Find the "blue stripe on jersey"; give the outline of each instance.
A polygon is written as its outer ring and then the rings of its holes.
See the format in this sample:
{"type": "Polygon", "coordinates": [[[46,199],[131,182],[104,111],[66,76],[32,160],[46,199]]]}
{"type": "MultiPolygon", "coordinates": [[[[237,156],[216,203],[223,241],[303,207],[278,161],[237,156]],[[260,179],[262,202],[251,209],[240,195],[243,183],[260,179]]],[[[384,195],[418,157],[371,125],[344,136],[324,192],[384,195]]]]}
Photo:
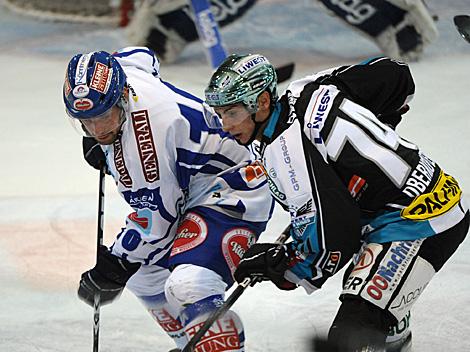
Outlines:
{"type": "Polygon", "coordinates": [[[220,129],[213,129],[208,126],[204,117],[203,112],[192,108],[182,104],[178,104],[179,109],[182,116],[186,118],[190,124],[190,138],[193,142],[200,143],[201,137],[202,132],[207,132],[210,134],[218,134],[222,138],[227,137],[229,134],[220,129]]]}
{"type": "Polygon", "coordinates": [[[384,57],[382,56],[375,56],[377,57],[373,57],[365,60],[359,63],[358,65],[368,65],[372,63],[374,61],[378,59],[380,59],[384,57]]]}
{"type": "Polygon", "coordinates": [[[223,155],[218,153],[212,154],[205,154],[196,152],[181,148],[177,148],[177,162],[178,162],[190,165],[205,165],[211,160],[217,161],[227,165],[230,167],[237,165],[235,162],[223,155]]]}
{"type": "Polygon", "coordinates": [[[203,100],[195,96],[190,93],[176,87],[168,82],[162,80],[160,81],[170,89],[176,93],[191,100],[193,100],[197,102],[202,104],[203,102],[203,100]]]}
{"type": "Polygon", "coordinates": [[[384,212],[383,214],[376,217],[366,224],[372,228],[372,230],[365,234],[367,243],[383,243],[395,241],[415,240],[432,236],[436,234],[430,225],[428,221],[414,221],[402,218],[400,215],[400,211],[395,211],[391,212],[384,212]]]}
{"type": "Polygon", "coordinates": [[[266,180],[262,182],[255,187],[249,187],[245,180],[244,180],[241,175],[238,171],[236,172],[221,175],[220,177],[223,178],[230,187],[231,188],[235,190],[245,191],[254,190],[263,187],[267,182],[266,180]]]}

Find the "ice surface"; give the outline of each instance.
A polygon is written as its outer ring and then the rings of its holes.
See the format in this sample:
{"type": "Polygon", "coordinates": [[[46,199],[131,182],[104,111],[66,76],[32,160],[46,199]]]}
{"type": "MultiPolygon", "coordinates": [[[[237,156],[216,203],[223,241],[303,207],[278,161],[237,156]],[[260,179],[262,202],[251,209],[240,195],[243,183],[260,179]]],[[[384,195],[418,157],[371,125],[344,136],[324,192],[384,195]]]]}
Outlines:
{"type": "MultiPolygon", "coordinates": [[[[93,265],[95,253],[96,216],[98,175],[82,160],[80,139],[68,123],[63,110],[61,90],[66,64],[74,53],[98,49],[113,50],[127,44],[121,30],[88,25],[40,22],[11,13],[0,5],[0,70],[1,74],[0,171],[0,352],[17,352],[90,351],[92,344],[92,309],[77,300],[75,292],[80,273],[93,265]]],[[[470,45],[461,39],[452,24],[452,15],[470,13],[470,0],[434,1],[427,2],[439,19],[440,39],[427,50],[423,60],[411,64],[417,87],[415,99],[399,130],[403,136],[415,142],[447,171],[459,180],[464,190],[470,190],[469,136],[470,130],[469,80],[470,76],[470,45]]],[[[259,51],[269,56],[276,65],[292,61],[297,63],[295,78],[334,65],[353,63],[379,53],[374,44],[346,28],[337,20],[321,12],[313,1],[302,0],[284,1],[266,0],[261,2],[240,21],[221,31],[230,51],[259,51]]],[[[280,292],[267,282],[248,289],[234,306],[244,319],[247,339],[247,351],[305,351],[305,338],[326,332],[339,304],[340,273],[319,291],[308,297],[303,291],[280,292]]],[[[470,243],[468,239],[430,284],[414,308],[412,320],[414,351],[470,351],[470,243]]],[[[132,295],[125,292],[119,301],[103,308],[101,314],[101,352],[166,351],[173,347],[171,342],[156,325],[132,295]]],[[[162,65],[162,75],[165,79],[200,96],[211,72],[199,43],[187,47],[179,61],[171,65],[162,65]]],[[[128,209],[114,191],[112,181],[108,178],[106,201],[106,243],[110,244],[128,209]]],[[[263,240],[268,241],[283,229],[288,220],[287,215],[278,210],[263,240]]]]}

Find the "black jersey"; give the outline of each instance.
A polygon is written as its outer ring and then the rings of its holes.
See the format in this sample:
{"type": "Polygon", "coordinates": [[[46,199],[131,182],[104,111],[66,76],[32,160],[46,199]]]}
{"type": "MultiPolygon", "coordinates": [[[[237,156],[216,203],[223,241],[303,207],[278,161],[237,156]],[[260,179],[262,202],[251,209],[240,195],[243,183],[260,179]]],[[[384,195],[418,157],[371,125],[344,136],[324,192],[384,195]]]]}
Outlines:
{"type": "MultiPolygon", "coordinates": [[[[456,180],[443,172],[435,162],[424,155],[416,145],[400,137],[395,130],[378,119],[377,115],[388,116],[407,104],[414,91],[414,83],[407,65],[387,58],[378,58],[359,65],[336,68],[292,82],[281,96],[265,130],[261,148],[264,163],[273,195],[290,212],[298,251],[316,254],[308,260],[313,263],[332,254],[327,243],[335,238],[339,241],[351,238],[352,231],[347,231],[347,223],[352,221],[348,216],[353,210],[344,198],[343,189],[361,210],[364,240],[375,242],[384,242],[396,240],[410,240],[434,235],[454,225],[462,219],[466,208],[460,203],[461,191],[456,180]],[[331,193],[334,187],[339,194],[331,193]]],[[[295,274],[301,277],[308,277],[299,269],[295,274]]],[[[344,242],[341,251],[351,242],[344,242]]],[[[313,274],[322,268],[319,263],[313,274]]]]}

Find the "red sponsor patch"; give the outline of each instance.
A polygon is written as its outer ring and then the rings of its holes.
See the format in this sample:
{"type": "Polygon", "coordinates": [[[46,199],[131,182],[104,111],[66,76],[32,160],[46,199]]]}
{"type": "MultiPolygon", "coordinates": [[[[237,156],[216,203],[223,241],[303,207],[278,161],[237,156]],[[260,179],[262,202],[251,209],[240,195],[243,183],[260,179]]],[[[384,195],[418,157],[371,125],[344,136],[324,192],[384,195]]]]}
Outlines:
{"type": "Polygon", "coordinates": [[[137,213],[138,212],[134,212],[130,214],[129,214],[128,218],[132,221],[134,222],[144,229],[147,229],[149,223],[149,219],[145,217],[139,217],[137,213]]]}
{"type": "Polygon", "coordinates": [[[265,171],[262,165],[257,161],[255,161],[255,162],[245,167],[245,175],[247,182],[250,182],[255,179],[259,179],[264,177],[265,175],[265,171]]]}
{"type": "Polygon", "coordinates": [[[74,100],[74,107],[76,110],[85,111],[86,111],[92,108],[93,107],[93,103],[90,99],[84,98],[80,98],[82,99],[78,99],[74,100]]]}
{"type": "Polygon", "coordinates": [[[153,182],[159,179],[159,168],[156,150],[153,138],[147,110],[139,110],[141,111],[132,112],[132,121],[142,167],[145,178],[147,182],[153,182]]]}
{"type": "Polygon", "coordinates": [[[222,251],[225,259],[231,271],[232,276],[235,270],[244,254],[255,242],[256,238],[253,232],[245,228],[236,228],[227,232],[224,236],[222,242],[222,251]]]}
{"type": "MultiPolygon", "coordinates": [[[[223,318],[215,321],[211,327],[196,345],[195,352],[208,352],[237,351],[241,349],[239,334],[235,321],[232,319],[223,318]]],[[[185,330],[190,338],[195,335],[205,322],[200,323],[190,327],[185,330]]]]}
{"type": "Polygon", "coordinates": [[[195,213],[190,212],[186,214],[184,219],[178,228],[173,246],[169,257],[176,255],[194,248],[204,242],[207,236],[207,225],[204,219],[195,213]]]}
{"type": "Polygon", "coordinates": [[[365,179],[362,178],[356,175],[354,175],[350,180],[349,182],[348,189],[351,195],[355,198],[356,198],[361,190],[364,186],[366,182],[365,179]]]}
{"type": "Polygon", "coordinates": [[[175,319],[164,309],[149,309],[149,311],[154,318],[163,329],[164,331],[169,332],[177,332],[183,329],[183,327],[179,320],[175,319]]]}
{"type": "Polygon", "coordinates": [[[110,71],[108,67],[102,63],[98,62],[96,62],[94,70],[93,75],[91,80],[90,87],[91,88],[99,92],[104,94],[107,92],[109,85],[108,80],[109,82],[110,74],[109,76],[110,71]]]}

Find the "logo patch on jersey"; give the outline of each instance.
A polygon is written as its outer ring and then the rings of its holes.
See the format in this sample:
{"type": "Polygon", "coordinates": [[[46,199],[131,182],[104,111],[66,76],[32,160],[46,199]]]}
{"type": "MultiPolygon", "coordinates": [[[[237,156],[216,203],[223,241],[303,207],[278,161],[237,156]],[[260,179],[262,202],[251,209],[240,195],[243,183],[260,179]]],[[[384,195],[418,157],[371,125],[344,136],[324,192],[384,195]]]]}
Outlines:
{"type": "MultiPolygon", "coordinates": [[[[238,330],[236,322],[231,318],[227,318],[228,314],[214,322],[214,323],[197,345],[196,351],[200,352],[207,351],[213,352],[230,351],[238,351],[242,348],[240,342],[240,333],[243,332],[238,330]]],[[[205,322],[202,322],[184,329],[189,338],[192,338],[202,326],[205,322]]]]}
{"type": "Polygon", "coordinates": [[[222,251],[225,259],[231,271],[232,275],[246,251],[256,242],[256,238],[253,232],[247,229],[243,228],[235,228],[226,233],[223,238],[222,243],[222,251]]]}
{"type": "Polygon", "coordinates": [[[438,181],[430,193],[423,194],[415,198],[411,204],[401,211],[401,216],[406,219],[415,220],[427,220],[436,217],[445,213],[455,206],[460,201],[462,192],[457,181],[452,176],[445,174],[441,171],[438,181]]]}
{"type": "Polygon", "coordinates": [[[246,182],[248,183],[256,179],[264,178],[265,176],[265,171],[263,166],[257,161],[255,161],[255,162],[249,165],[244,168],[246,182]]]}
{"type": "Polygon", "coordinates": [[[105,65],[103,63],[97,62],[95,65],[94,71],[91,79],[90,88],[91,88],[101,93],[105,94],[109,88],[110,82],[112,75],[112,68],[111,70],[105,65]]]}
{"type": "Polygon", "coordinates": [[[362,194],[365,190],[367,185],[365,179],[362,178],[356,175],[352,175],[354,176],[350,179],[348,186],[348,189],[350,193],[354,199],[359,199],[362,194]]]}
{"type": "Polygon", "coordinates": [[[207,225],[204,219],[195,213],[188,212],[178,228],[173,246],[170,255],[170,257],[184,252],[192,249],[196,247],[205,241],[208,232],[207,225]]]}
{"type": "Polygon", "coordinates": [[[331,275],[333,275],[337,270],[340,262],[341,256],[341,252],[339,251],[335,251],[331,252],[330,250],[326,263],[323,266],[323,270],[331,275]]]}
{"type": "Polygon", "coordinates": [[[169,333],[174,332],[172,333],[178,332],[183,329],[183,327],[180,321],[176,319],[175,319],[169,314],[167,310],[163,309],[149,309],[149,311],[154,318],[163,329],[165,332],[169,333]]]}
{"type": "Polygon", "coordinates": [[[120,137],[115,140],[113,145],[114,149],[114,163],[117,171],[119,175],[119,182],[127,188],[131,188],[133,183],[128,170],[126,166],[122,148],[121,137],[120,137]]]}
{"type": "Polygon", "coordinates": [[[396,289],[402,279],[404,274],[419,250],[422,240],[416,241],[406,241],[392,242],[391,246],[377,268],[377,270],[365,287],[361,294],[363,298],[370,301],[381,308],[385,308],[396,289]]]}
{"type": "Polygon", "coordinates": [[[149,219],[146,217],[145,216],[141,217],[140,218],[137,212],[134,212],[128,215],[128,217],[129,219],[144,229],[148,229],[147,228],[149,224],[149,219]]]}
{"type": "Polygon", "coordinates": [[[143,169],[144,176],[147,182],[156,182],[159,178],[159,169],[158,160],[149,119],[147,110],[139,110],[141,111],[132,112],[132,121],[142,167],[143,169]]]}
{"type": "Polygon", "coordinates": [[[359,252],[357,261],[355,261],[355,265],[343,287],[342,294],[349,294],[358,295],[365,281],[369,275],[378,256],[382,250],[383,246],[375,243],[371,243],[366,245],[362,247],[361,251],[359,252]]]}
{"type": "Polygon", "coordinates": [[[322,139],[319,134],[319,132],[322,128],[325,120],[329,113],[331,109],[332,103],[337,93],[329,89],[323,88],[318,92],[314,92],[305,113],[305,122],[306,126],[309,130],[304,131],[311,137],[309,138],[317,144],[322,144],[322,139]]]}

